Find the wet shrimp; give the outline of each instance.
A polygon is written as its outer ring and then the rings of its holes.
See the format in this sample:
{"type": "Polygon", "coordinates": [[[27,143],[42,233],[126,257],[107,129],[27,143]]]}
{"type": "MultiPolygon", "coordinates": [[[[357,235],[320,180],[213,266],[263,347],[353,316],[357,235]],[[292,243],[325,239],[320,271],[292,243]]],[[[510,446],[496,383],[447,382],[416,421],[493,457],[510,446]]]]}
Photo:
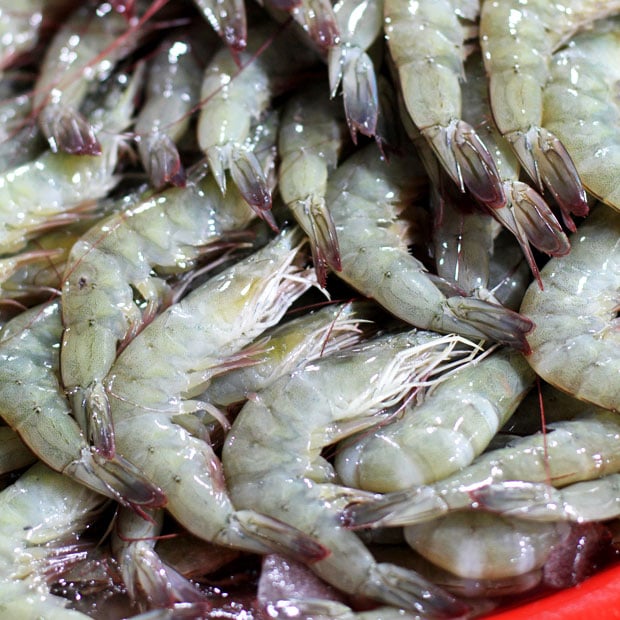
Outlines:
{"type": "Polygon", "coordinates": [[[291,210],[300,225],[310,238],[313,260],[319,283],[325,285],[328,267],[338,272],[341,268],[338,241],[334,224],[325,201],[328,175],[336,168],[339,154],[344,142],[343,121],[339,112],[340,106],[329,100],[321,84],[303,90],[287,101],[281,123],[278,148],[281,159],[279,170],[279,191],[283,200],[291,210]]]}
{"type": "Polygon", "coordinates": [[[239,52],[245,49],[247,44],[247,20],[244,0],[193,0],[196,6],[213,29],[233,52],[239,52]]]}
{"type": "Polygon", "coordinates": [[[565,146],[543,123],[543,89],[549,78],[549,69],[552,53],[580,29],[595,20],[620,10],[619,0],[568,0],[561,2],[538,0],[524,4],[518,0],[495,0],[482,3],[480,19],[480,38],[485,66],[489,81],[489,92],[494,121],[502,135],[509,141],[527,173],[541,189],[545,186],[560,206],[565,222],[570,229],[574,230],[571,214],[579,216],[586,215],[588,211],[586,196],[577,170],[565,146]]]}
{"type": "Polygon", "coordinates": [[[620,303],[620,213],[599,204],[571,238],[572,251],[568,256],[551,259],[540,272],[544,290],[530,284],[519,310],[537,325],[527,337],[532,351],[527,359],[537,373],[548,382],[575,397],[615,411],[620,411],[620,384],[617,380],[620,372],[620,333],[617,314],[620,303]]]}
{"type": "MultiPolygon", "coordinates": [[[[198,103],[203,63],[202,47],[209,48],[209,43],[203,46],[195,44],[197,37],[186,34],[168,37],[160,46],[150,63],[144,103],[136,119],[134,130],[137,136],[140,157],[153,186],[158,189],[169,183],[178,186],[184,185],[186,176],[176,144],[189,127],[191,112],[198,103]]],[[[213,41],[211,47],[216,48],[213,41]]]]}
{"type": "Polygon", "coordinates": [[[223,194],[227,186],[226,172],[229,171],[234,183],[250,206],[275,229],[275,222],[270,211],[272,200],[270,188],[251,144],[248,140],[251,124],[264,117],[272,98],[276,80],[280,81],[307,67],[316,60],[313,53],[299,48],[293,41],[291,32],[287,29],[279,31],[271,26],[256,27],[250,34],[247,51],[234,55],[227,49],[220,50],[208,65],[203,78],[200,98],[202,103],[197,129],[200,148],[205,152],[210,168],[223,194]]]}
{"type": "Polygon", "coordinates": [[[195,400],[227,357],[241,349],[266,329],[279,321],[291,303],[313,284],[312,276],[295,264],[300,252],[300,230],[286,231],[265,247],[213,277],[166,310],[145,328],[120,354],[105,381],[113,416],[117,449],[121,453],[130,452],[133,460],[149,478],[161,486],[168,500],[166,507],[176,520],[194,535],[214,543],[260,553],[271,551],[298,554],[310,561],[323,557],[326,551],[321,545],[291,527],[250,510],[236,510],[229,497],[219,461],[210,444],[190,435],[184,428],[174,422],[174,415],[212,409],[208,403],[195,400]]]}
{"type": "Polygon", "coordinates": [[[46,572],[54,575],[54,563],[63,562],[63,554],[70,561],[71,547],[105,502],[104,498],[67,477],[53,471],[41,463],[33,466],[14,483],[0,493],[0,605],[4,613],[16,618],[44,618],[52,620],[86,620],[88,616],[66,608],[68,600],[51,594],[46,579],[46,572]]]}
{"type": "Polygon", "coordinates": [[[90,119],[94,126],[104,129],[101,134],[101,156],[79,156],[47,151],[35,159],[0,175],[0,207],[2,215],[0,226],[0,250],[2,254],[14,252],[25,246],[27,240],[43,230],[76,220],[79,216],[79,210],[105,196],[115,186],[119,179],[114,173],[122,140],[120,133],[129,125],[134,109],[134,99],[139,83],[139,74],[131,78],[123,91],[119,93],[117,88],[112,87],[103,107],[92,114],[90,119]]]}
{"type": "Polygon", "coordinates": [[[427,273],[423,264],[409,253],[404,236],[404,224],[397,219],[398,212],[413,194],[423,174],[420,162],[415,157],[394,155],[387,164],[374,143],[355,153],[336,170],[329,179],[326,201],[335,224],[341,251],[342,270],[336,274],[362,293],[372,298],[396,316],[418,327],[447,333],[456,332],[469,337],[497,340],[523,351],[528,349],[525,336],[532,326],[529,319],[495,304],[471,297],[452,296],[447,298],[427,273]]]}
{"type": "Polygon", "coordinates": [[[422,613],[442,615],[463,611],[459,603],[412,572],[387,564],[377,564],[358,538],[340,526],[339,507],[362,492],[328,482],[315,482],[312,478],[315,461],[324,447],[355,432],[375,425],[387,415],[383,410],[398,403],[414,388],[453,364],[469,357],[467,347],[459,349],[460,337],[414,331],[375,338],[350,349],[312,362],[284,376],[247,402],[236,419],[227,437],[222,457],[226,479],[233,502],[239,507],[260,510],[317,537],[331,552],[330,556],[313,564],[311,569],[329,583],[350,594],[359,594],[422,613]]]}
{"type": "Polygon", "coordinates": [[[337,452],[335,468],[344,484],[366,490],[385,493],[405,489],[414,485],[427,484],[440,480],[466,466],[484,451],[492,438],[510,417],[535,380],[535,375],[521,355],[504,349],[461,369],[434,388],[419,405],[414,402],[407,405],[400,418],[371,432],[367,431],[341,444],[337,452]]]}
{"type": "Polygon", "coordinates": [[[163,494],[134,467],[119,455],[112,460],[105,460],[89,447],[71,413],[69,405],[59,383],[57,374],[60,338],[62,330],[60,318],[60,304],[56,302],[28,310],[4,325],[0,339],[0,412],[5,422],[17,432],[25,444],[48,466],[106,496],[131,505],[159,506],[166,502],[163,494]]]}
{"type": "Polygon", "coordinates": [[[597,478],[620,470],[620,455],[616,447],[620,436],[620,422],[616,414],[602,409],[589,408],[578,418],[548,425],[547,431],[516,439],[503,448],[492,450],[478,457],[471,465],[433,484],[418,486],[377,497],[373,502],[349,506],[346,519],[355,527],[372,527],[406,525],[428,521],[451,511],[475,507],[477,489],[489,484],[509,480],[519,480],[529,482],[550,482],[559,488],[575,482],[597,478]]]}
{"type": "Polygon", "coordinates": [[[617,187],[615,174],[618,168],[618,146],[620,142],[620,112],[617,101],[616,86],[620,76],[618,69],[620,61],[620,37],[617,32],[618,19],[600,22],[591,31],[576,36],[566,48],[554,54],[550,68],[550,76],[543,93],[543,124],[560,139],[572,157],[585,188],[600,200],[620,211],[620,194],[617,187]]]}
{"type": "Polygon", "coordinates": [[[463,193],[468,189],[479,202],[493,209],[505,206],[506,199],[496,165],[487,148],[472,126],[462,119],[460,81],[464,78],[463,61],[465,54],[465,41],[478,13],[477,3],[463,3],[452,0],[426,0],[419,2],[403,2],[399,0],[385,0],[385,34],[390,54],[396,68],[407,112],[433,150],[443,167],[463,193]]]}

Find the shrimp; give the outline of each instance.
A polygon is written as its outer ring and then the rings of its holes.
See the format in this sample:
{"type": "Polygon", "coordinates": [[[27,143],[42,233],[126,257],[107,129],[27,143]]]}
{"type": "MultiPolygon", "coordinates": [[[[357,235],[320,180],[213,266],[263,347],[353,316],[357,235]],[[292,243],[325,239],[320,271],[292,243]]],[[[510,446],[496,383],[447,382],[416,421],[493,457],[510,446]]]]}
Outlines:
{"type": "Polygon", "coordinates": [[[244,50],[247,44],[247,21],[244,0],[194,0],[194,3],[213,29],[231,49],[235,53],[244,50]]]}
{"type": "Polygon", "coordinates": [[[120,354],[105,381],[114,420],[117,449],[122,453],[129,453],[145,474],[163,489],[168,500],[167,508],[174,518],[191,533],[210,542],[259,553],[273,550],[299,554],[310,561],[323,557],[326,551],[320,544],[287,525],[250,510],[235,510],[229,497],[219,461],[208,443],[192,436],[173,420],[174,415],[210,408],[209,404],[191,399],[203,391],[211,374],[231,354],[245,346],[265,329],[278,322],[290,304],[313,284],[311,277],[294,264],[299,252],[299,228],[286,231],[262,249],[210,279],[157,317],[120,354]]]}
{"type": "Polygon", "coordinates": [[[33,466],[14,483],[0,493],[0,606],[5,614],[18,618],[44,618],[52,620],[86,620],[87,616],[76,611],[66,609],[67,600],[51,594],[47,585],[45,572],[50,568],[53,556],[57,551],[63,553],[63,545],[76,541],[79,534],[101,508],[105,498],[67,477],[51,470],[41,463],[33,466]]]}
{"type": "Polygon", "coordinates": [[[226,405],[246,399],[249,395],[264,390],[279,378],[301,364],[330,354],[335,351],[342,350],[358,343],[362,336],[359,324],[367,321],[364,317],[366,313],[363,304],[359,302],[345,304],[329,305],[315,312],[310,312],[276,327],[266,333],[261,342],[249,346],[253,349],[259,347],[256,353],[247,352],[250,359],[255,358],[255,362],[248,366],[231,370],[222,375],[214,377],[203,396],[210,402],[226,405]]]}
{"type": "Polygon", "coordinates": [[[328,175],[336,168],[338,157],[344,142],[343,125],[338,113],[339,109],[324,94],[320,84],[310,89],[305,89],[287,102],[283,115],[278,144],[281,160],[279,171],[279,187],[280,195],[310,239],[313,259],[319,283],[325,285],[328,267],[340,272],[341,266],[339,248],[335,227],[325,201],[328,175]]]}
{"type": "Polygon", "coordinates": [[[470,24],[477,19],[477,3],[466,4],[453,0],[425,0],[418,2],[395,0],[385,0],[385,34],[389,50],[397,71],[407,112],[431,147],[445,170],[462,192],[469,190],[479,202],[493,209],[505,206],[506,199],[496,165],[487,148],[472,126],[461,118],[461,95],[459,82],[464,78],[463,66],[464,46],[470,24]]]}
{"type": "Polygon", "coordinates": [[[5,325],[0,338],[0,411],[5,422],[18,433],[25,444],[48,466],[106,496],[130,505],[158,506],[166,502],[163,494],[134,467],[119,455],[114,460],[105,460],[89,447],[77,424],[71,416],[69,406],[59,384],[57,375],[60,338],[62,329],[60,318],[60,304],[55,302],[23,312],[5,325]]]}
{"type": "Polygon", "coordinates": [[[535,375],[521,355],[505,349],[460,369],[434,388],[419,405],[409,404],[399,419],[370,433],[366,432],[339,447],[335,463],[336,470],[344,484],[370,491],[383,492],[402,490],[414,485],[427,484],[443,478],[470,464],[482,452],[499,429],[510,417],[534,382],[535,375]]]}
{"type": "Polygon", "coordinates": [[[79,209],[105,196],[119,182],[114,173],[122,140],[119,134],[130,123],[134,108],[134,99],[139,83],[139,71],[119,94],[117,88],[111,88],[103,109],[94,112],[91,116],[93,126],[105,128],[101,136],[102,153],[98,156],[78,156],[46,151],[36,159],[0,175],[0,254],[12,253],[25,246],[27,239],[48,228],[76,220],[79,215],[79,209]]]}
{"type": "Polygon", "coordinates": [[[346,160],[329,179],[326,202],[336,226],[341,252],[342,270],[337,275],[362,293],[370,297],[399,318],[418,327],[447,333],[456,332],[468,337],[493,339],[521,350],[528,350],[524,335],[533,327],[529,320],[498,305],[469,297],[446,297],[429,276],[422,264],[408,252],[396,219],[397,211],[409,198],[419,180],[416,172],[421,169],[420,161],[410,156],[392,156],[388,164],[380,155],[375,145],[369,145],[346,160]]]}
{"type": "Polygon", "coordinates": [[[37,458],[21,439],[19,435],[14,430],[7,426],[0,426],[0,475],[20,469],[31,465],[38,460],[37,458]]]}
{"type": "Polygon", "coordinates": [[[610,20],[600,24],[591,31],[575,37],[568,47],[554,54],[549,71],[550,76],[543,92],[543,121],[545,126],[562,141],[574,162],[583,183],[588,192],[615,209],[620,211],[620,194],[617,189],[615,175],[618,165],[618,145],[620,141],[620,117],[615,88],[620,75],[617,68],[620,58],[620,37],[617,32],[618,20],[610,20]]]}
{"type": "Polygon", "coordinates": [[[199,182],[190,184],[185,188],[170,188],[160,194],[148,195],[135,206],[107,218],[87,231],[73,246],[67,262],[62,288],[63,340],[61,356],[61,370],[63,383],[71,398],[74,412],[82,428],[104,455],[114,455],[114,438],[107,397],[102,382],[116,358],[118,344],[127,342],[154,317],[160,306],[171,301],[172,291],[164,277],[189,270],[207,246],[221,239],[225,231],[245,225],[249,220],[248,209],[237,207],[244,200],[233,190],[224,199],[209,176],[199,182]],[[135,290],[141,296],[140,302],[134,302],[135,290]],[[146,301],[146,308],[141,308],[141,301],[146,301]]]}
{"type": "Polygon", "coordinates": [[[154,187],[159,189],[169,183],[179,186],[185,185],[185,172],[175,143],[187,130],[191,117],[190,113],[199,101],[201,64],[196,55],[197,49],[193,38],[184,34],[168,37],[161,45],[151,61],[146,89],[146,100],[136,120],[135,128],[141,160],[154,187]]]}
{"type": "Polygon", "coordinates": [[[521,575],[543,567],[554,546],[558,545],[569,533],[570,527],[563,522],[536,523],[485,513],[467,511],[447,515],[435,520],[406,527],[404,531],[405,539],[410,546],[428,560],[444,569],[461,577],[477,579],[501,579],[521,575]]]}
{"type": "Polygon", "coordinates": [[[121,508],[118,515],[112,540],[112,550],[118,561],[125,586],[131,599],[137,600],[144,596],[148,605],[156,608],[168,607],[176,602],[204,602],[207,598],[192,583],[160,559],[154,548],[163,524],[164,511],[160,509],[147,511],[148,519],[130,510],[121,508]]]}
{"type": "Polygon", "coordinates": [[[568,0],[561,2],[538,0],[524,4],[517,0],[495,0],[482,3],[480,19],[480,39],[484,62],[489,81],[489,94],[494,120],[500,132],[510,143],[527,173],[541,189],[545,186],[560,206],[564,220],[569,229],[574,230],[571,214],[582,216],[589,212],[586,196],[577,170],[565,146],[543,123],[543,88],[550,78],[549,69],[552,53],[580,29],[595,20],[617,12],[620,8],[619,0],[568,0]]]}
{"type": "Polygon", "coordinates": [[[230,494],[236,507],[260,510],[315,536],[331,551],[331,555],[313,564],[311,569],[329,583],[349,594],[359,594],[422,613],[442,615],[463,611],[462,605],[412,572],[403,570],[389,564],[377,564],[361,541],[339,525],[339,506],[362,492],[335,484],[314,482],[308,475],[323,447],[364,428],[373,426],[387,415],[379,412],[400,402],[410,391],[455,362],[454,356],[467,358],[467,350],[460,349],[461,338],[414,330],[373,339],[350,349],[312,362],[284,376],[246,403],[234,422],[223,449],[222,460],[230,494]]]}
{"type": "Polygon", "coordinates": [[[620,357],[617,352],[620,342],[617,313],[620,302],[620,214],[602,205],[597,207],[571,238],[572,250],[568,256],[550,260],[541,271],[544,291],[531,285],[526,292],[520,311],[537,325],[527,337],[532,351],[527,359],[537,373],[549,383],[579,399],[616,411],[620,411],[620,384],[617,380],[620,372],[620,357]]]}
{"type": "Polygon", "coordinates": [[[404,525],[425,522],[451,511],[475,507],[477,489],[486,485],[507,480],[520,480],[528,482],[548,481],[559,487],[620,471],[620,456],[617,445],[620,434],[620,420],[611,412],[602,409],[583,413],[579,418],[548,425],[548,433],[539,433],[512,441],[506,447],[490,451],[478,457],[471,465],[433,484],[420,486],[379,496],[369,503],[349,506],[346,511],[346,521],[356,527],[372,527],[404,525]]]}
{"type": "Polygon", "coordinates": [[[335,96],[341,83],[346,119],[353,141],[356,142],[357,132],[370,137],[377,137],[377,128],[379,112],[379,97],[374,64],[367,51],[383,33],[383,0],[339,0],[333,8],[340,36],[336,44],[329,47],[328,54],[328,64],[331,95],[335,96]]]}
{"type": "Polygon", "coordinates": [[[128,28],[127,18],[113,10],[110,3],[104,2],[95,9],[88,4],[77,9],[66,19],[60,30],[56,33],[47,49],[34,90],[33,108],[37,111],[39,125],[52,150],[77,155],[100,155],[104,149],[97,137],[97,129],[77,111],[87,93],[90,83],[103,80],[108,77],[114,65],[137,45],[138,38],[135,26],[128,28]]]}
{"type": "Polygon", "coordinates": [[[227,191],[226,170],[230,170],[233,181],[249,205],[275,229],[276,225],[270,211],[272,199],[271,192],[263,171],[248,140],[251,123],[260,119],[265,113],[270,103],[275,80],[286,78],[314,62],[315,56],[291,42],[292,34],[287,30],[277,31],[270,27],[252,30],[247,51],[234,55],[226,48],[217,53],[208,65],[204,75],[201,93],[202,106],[198,121],[198,139],[200,147],[205,153],[211,170],[222,192],[227,191]]]}

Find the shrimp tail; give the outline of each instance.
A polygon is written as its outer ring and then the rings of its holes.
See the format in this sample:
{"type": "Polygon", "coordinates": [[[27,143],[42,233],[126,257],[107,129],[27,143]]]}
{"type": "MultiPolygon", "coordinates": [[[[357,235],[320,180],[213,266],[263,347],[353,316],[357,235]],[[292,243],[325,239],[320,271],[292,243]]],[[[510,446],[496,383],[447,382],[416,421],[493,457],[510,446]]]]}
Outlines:
{"type": "Polygon", "coordinates": [[[439,495],[429,486],[419,486],[414,488],[402,491],[397,491],[376,496],[377,500],[351,503],[342,511],[341,520],[348,529],[356,529],[400,526],[423,522],[436,518],[450,511],[450,507],[445,499],[439,495]]]}
{"type": "Polygon", "coordinates": [[[306,563],[314,563],[327,557],[331,553],[328,549],[313,538],[299,530],[283,522],[250,510],[238,510],[232,514],[229,520],[229,527],[222,531],[215,542],[220,544],[241,546],[248,549],[253,545],[258,553],[277,553],[289,556],[306,563]]]}
{"type": "Polygon", "coordinates": [[[62,151],[74,155],[99,155],[103,152],[101,146],[95,135],[95,131],[91,124],[78,112],[69,106],[64,106],[47,105],[39,116],[40,127],[48,140],[52,152],[62,151]]]}
{"type": "Polygon", "coordinates": [[[86,415],[85,423],[88,430],[88,437],[99,454],[107,459],[112,459],[115,455],[114,429],[111,411],[107,394],[101,382],[97,381],[92,384],[84,393],[81,404],[86,415]]]}
{"type": "Polygon", "coordinates": [[[357,144],[357,132],[369,137],[376,137],[379,108],[379,99],[377,83],[374,67],[371,59],[360,47],[340,45],[331,49],[328,60],[330,88],[332,98],[336,95],[339,84],[342,83],[344,106],[347,123],[353,142],[357,144]]]}
{"type": "Polygon", "coordinates": [[[500,176],[493,158],[485,145],[472,126],[462,120],[453,120],[446,127],[434,125],[420,131],[430,143],[433,149],[443,166],[464,193],[467,189],[478,202],[491,209],[497,209],[506,205],[506,198],[500,176]]]}
{"type": "Polygon", "coordinates": [[[453,618],[462,616],[470,610],[469,606],[438,586],[423,578],[414,571],[386,563],[372,565],[369,576],[365,586],[365,593],[372,597],[400,608],[413,609],[425,617],[442,618],[453,618]]]}
{"type": "Polygon", "coordinates": [[[62,472],[73,477],[88,487],[108,497],[112,496],[121,504],[140,511],[142,507],[159,507],[165,505],[167,500],[162,490],[147,479],[139,469],[119,455],[111,459],[105,459],[89,448],[83,448],[81,458],[70,463],[62,472]]]}
{"type": "Polygon", "coordinates": [[[454,316],[458,319],[474,328],[493,341],[508,345],[525,354],[530,353],[530,348],[526,339],[526,334],[533,330],[534,324],[530,319],[516,312],[494,303],[471,297],[454,296],[447,299],[446,304],[454,316]]]}
{"type": "Polygon", "coordinates": [[[184,187],[186,183],[186,174],[183,166],[176,146],[171,138],[165,134],[161,133],[154,136],[150,136],[146,138],[145,148],[140,150],[146,153],[144,160],[146,171],[154,187],[161,188],[169,184],[179,187],[184,187]]]}
{"type": "Polygon", "coordinates": [[[247,19],[243,0],[194,0],[195,4],[202,13],[204,17],[215,31],[232,50],[237,51],[241,51],[245,49],[247,44],[247,19]]]}
{"type": "Polygon", "coordinates": [[[569,230],[574,232],[576,227],[570,215],[585,216],[589,211],[586,194],[575,166],[568,152],[560,140],[552,133],[544,128],[533,126],[525,133],[518,131],[506,135],[528,174],[537,184],[541,191],[546,186],[560,207],[564,222],[569,230]]]}

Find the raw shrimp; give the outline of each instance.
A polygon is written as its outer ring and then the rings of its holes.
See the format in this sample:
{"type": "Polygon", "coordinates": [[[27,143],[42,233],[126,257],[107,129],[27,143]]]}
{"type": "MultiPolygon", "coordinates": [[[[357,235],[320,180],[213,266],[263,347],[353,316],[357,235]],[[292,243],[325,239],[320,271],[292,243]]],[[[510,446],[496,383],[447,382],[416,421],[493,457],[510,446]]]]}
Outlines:
{"type": "Polygon", "coordinates": [[[372,298],[396,316],[418,327],[447,333],[456,332],[473,338],[490,338],[522,350],[528,350],[524,335],[533,327],[529,320],[498,305],[470,297],[446,297],[433,281],[422,264],[409,253],[403,237],[404,223],[397,221],[397,211],[408,202],[423,173],[420,162],[411,156],[391,156],[389,164],[381,156],[376,146],[372,144],[357,152],[336,170],[329,180],[326,201],[335,224],[341,251],[342,270],[337,275],[362,293],[372,298]]]}
{"type": "Polygon", "coordinates": [[[620,110],[618,106],[616,86],[619,79],[620,49],[620,36],[617,31],[619,20],[608,20],[597,25],[592,31],[576,36],[567,47],[554,55],[550,67],[550,76],[543,93],[543,124],[561,140],[572,157],[582,181],[588,192],[620,211],[620,193],[617,187],[615,174],[618,168],[620,137],[620,110]]]}
{"type": "Polygon", "coordinates": [[[580,523],[613,519],[620,517],[620,474],[610,474],[597,479],[575,483],[559,489],[542,482],[506,481],[485,486],[475,491],[475,498],[482,509],[528,520],[547,521],[566,520],[580,523]]]}
{"type": "Polygon", "coordinates": [[[287,78],[309,66],[315,59],[314,55],[293,42],[292,35],[287,29],[278,31],[270,26],[256,28],[251,34],[247,51],[234,55],[226,48],[218,52],[208,65],[204,75],[201,93],[202,106],[198,123],[198,141],[208,160],[210,169],[223,193],[227,190],[226,171],[230,170],[231,177],[250,206],[274,228],[275,222],[271,213],[271,192],[248,138],[251,124],[261,118],[269,107],[276,81],[287,78]]]}
{"type": "Polygon", "coordinates": [[[14,430],[7,426],[0,426],[0,475],[31,465],[38,460],[37,458],[14,430]]]}
{"type": "Polygon", "coordinates": [[[59,151],[79,155],[100,155],[103,149],[97,137],[97,128],[80,114],[79,108],[92,82],[105,80],[117,62],[136,46],[138,40],[136,27],[129,24],[126,17],[114,11],[110,3],[104,2],[95,8],[89,4],[78,8],[68,17],[47,48],[34,89],[33,109],[37,112],[40,128],[54,152],[59,151]]]}
{"type": "Polygon", "coordinates": [[[94,126],[104,128],[101,137],[102,154],[98,156],[79,156],[47,151],[36,159],[0,175],[0,253],[4,254],[16,251],[25,245],[28,238],[43,230],[76,220],[79,215],[79,209],[105,196],[116,184],[118,179],[114,174],[122,139],[119,133],[129,125],[134,109],[134,99],[139,83],[139,74],[130,79],[122,93],[113,87],[106,99],[105,107],[93,113],[90,119],[94,126]]]}
{"type": "Polygon", "coordinates": [[[491,208],[505,206],[506,199],[494,160],[473,127],[462,119],[460,83],[464,76],[463,63],[467,34],[477,17],[477,3],[464,3],[453,0],[424,0],[417,2],[397,0],[385,0],[385,34],[389,50],[397,71],[407,112],[433,150],[443,167],[462,192],[469,190],[479,202],[491,208]]]}
{"type": "Polygon", "coordinates": [[[264,248],[212,278],[165,311],[144,329],[120,354],[105,383],[109,395],[115,429],[117,450],[131,454],[133,460],[149,478],[161,486],[168,500],[167,510],[191,533],[212,542],[260,553],[273,550],[300,555],[310,561],[324,557],[325,549],[318,543],[288,526],[250,510],[235,510],[229,497],[219,461],[208,443],[190,435],[173,421],[175,415],[209,408],[209,404],[191,399],[203,391],[210,377],[229,356],[245,346],[265,329],[278,322],[290,304],[312,285],[311,273],[305,273],[294,263],[299,254],[300,230],[286,231],[264,248]]]}
{"type": "Polygon", "coordinates": [[[553,549],[568,535],[570,528],[566,523],[536,523],[480,512],[466,511],[447,515],[435,520],[406,527],[404,531],[405,537],[410,546],[428,560],[444,569],[464,578],[485,579],[501,579],[524,574],[542,567],[553,549]]]}
{"type": "Polygon", "coordinates": [[[383,0],[339,0],[334,6],[336,22],[340,35],[336,43],[328,48],[328,64],[331,95],[335,96],[341,83],[345,113],[352,139],[356,142],[357,132],[370,137],[376,137],[379,112],[379,97],[374,64],[367,51],[383,33],[383,0]]]}
{"type": "Polygon", "coordinates": [[[482,3],[480,19],[480,41],[489,82],[489,95],[495,123],[502,134],[508,139],[528,174],[541,187],[546,186],[562,210],[565,223],[574,231],[571,214],[579,216],[587,214],[588,206],[579,175],[564,145],[554,134],[543,126],[543,88],[550,78],[549,69],[552,53],[580,29],[595,20],[620,10],[620,2],[616,0],[565,0],[561,2],[542,0],[536,0],[524,3],[519,0],[495,0],[482,3]]]}
{"type": "Polygon", "coordinates": [[[551,259],[541,271],[544,291],[531,284],[525,295],[520,311],[537,325],[527,338],[532,351],[527,359],[537,373],[548,382],[575,397],[615,411],[620,411],[620,357],[619,353],[620,333],[617,314],[620,303],[620,213],[600,204],[571,237],[572,250],[568,256],[551,259]]]}
{"type": "Polygon", "coordinates": [[[335,484],[315,482],[307,476],[323,447],[355,432],[373,426],[386,417],[382,410],[398,403],[415,387],[425,383],[435,374],[455,363],[454,355],[463,358],[469,351],[458,347],[462,339],[455,336],[442,336],[428,332],[409,331],[373,339],[350,349],[312,362],[284,376],[247,402],[234,422],[225,444],[222,458],[229,491],[235,506],[260,510],[317,537],[331,551],[331,555],[313,564],[312,569],[327,582],[348,593],[363,595],[420,612],[441,615],[464,611],[459,603],[412,572],[387,564],[377,564],[361,541],[354,534],[339,526],[339,507],[362,492],[335,484]]]}
{"type": "Polygon", "coordinates": [[[247,42],[247,20],[244,0],[194,0],[194,4],[196,5],[213,29],[234,52],[238,52],[245,49],[247,42]]]}
{"type": "Polygon", "coordinates": [[[180,186],[185,184],[185,173],[176,144],[188,128],[192,111],[198,101],[200,91],[202,58],[197,58],[197,53],[203,50],[193,42],[197,38],[184,34],[168,37],[162,44],[150,64],[145,96],[146,100],[137,117],[135,127],[141,160],[154,187],[160,188],[169,183],[180,186]]]}
{"type": "Polygon", "coordinates": [[[7,424],[17,431],[26,445],[50,467],[104,495],[134,505],[162,505],[165,501],[163,494],[134,467],[119,456],[112,460],[105,460],[89,448],[77,424],[70,414],[70,407],[60,387],[58,377],[58,358],[61,333],[60,304],[56,302],[26,311],[5,325],[0,340],[0,413],[7,424]]]}
{"type": "Polygon", "coordinates": [[[66,609],[67,600],[51,594],[46,582],[46,571],[53,575],[54,563],[64,562],[63,555],[70,560],[71,544],[76,542],[79,534],[101,508],[105,498],[67,477],[51,470],[41,463],[32,467],[13,484],[0,493],[0,607],[3,613],[15,618],[43,618],[53,620],[86,620],[87,616],[79,612],[66,609]],[[60,553],[60,558],[53,558],[56,553],[60,553]]]}
{"type": "Polygon", "coordinates": [[[206,602],[206,597],[190,581],[160,559],[154,548],[163,525],[164,510],[160,509],[147,511],[147,519],[128,509],[121,508],[118,513],[112,540],[112,550],[118,562],[125,586],[131,599],[135,601],[145,599],[149,607],[168,607],[176,602],[206,602]]]}
{"type": "Polygon", "coordinates": [[[338,241],[334,225],[325,200],[328,175],[336,168],[338,157],[344,142],[343,121],[339,113],[340,107],[328,99],[320,84],[301,92],[287,101],[282,119],[278,144],[281,161],[279,169],[279,191],[283,200],[291,210],[300,225],[309,237],[312,251],[313,260],[319,283],[325,285],[328,267],[338,272],[341,268],[338,241]]]}
{"type": "Polygon", "coordinates": [[[376,501],[347,507],[346,519],[352,525],[358,527],[372,527],[404,525],[427,521],[451,511],[475,507],[477,489],[491,483],[509,480],[520,480],[530,482],[548,482],[558,487],[620,471],[620,454],[617,449],[620,433],[620,421],[614,413],[598,408],[573,420],[549,424],[547,433],[539,433],[512,441],[506,447],[490,451],[478,457],[471,465],[431,485],[423,485],[377,497],[376,501]]]}
{"type": "Polygon", "coordinates": [[[443,478],[470,464],[486,447],[498,430],[510,417],[535,380],[535,375],[521,354],[505,350],[491,354],[486,358],[460,369],[434,388],[420,404],[411,403],[406,406],[401,418],[372,432],[367,431],[341,445],[338,449],[335,464],[336,470],[344,484],[366,490],[385,493],[405,489],[414,485],[427,484],[443,478]]]}
{"type": "Polygon", "coordinates": [[[258,349],[256,353],[248,352],[247,356],[256,361],[248,366],[231,370],[214,378],[203,395],[208,400],[219,405],[226,405],[246,399],[250,395],[266,388],[281,376],[290,372],[296,367],[311,360],[329,355],[333,352],[345,349],[359,342],[363,337],[359,324],[367,322],[365,309],[362,302],[326,306],[320,310],[302,315],[272,329],[256,344],[250,345],[250,349],[258,349]]]}
{"type": "Polygon", "coordinates": [[[211,178],[206,177],[197,183],[190,182],[186,188],[170,188],[160,194],[148,195],[135,206],[107,218],[87,231],[73,246],[68,260],[62,287],[63,339],[61,358],[61,370],[63,383],[71,398],[75,414],[82,428],[104,455],[112,455],[114,451],[113,427],[102,381],[116,359],[118,343],[126,342],[154,317],[160,307],[172,300],[172,290],[164,277],[190,270],[207,246],[220,240],[225,231],[245,225],[251,212],[235,190],[223,198],[211,178]],[[136,291],[146,304],[145,308],[133,300],[136,291]]]}

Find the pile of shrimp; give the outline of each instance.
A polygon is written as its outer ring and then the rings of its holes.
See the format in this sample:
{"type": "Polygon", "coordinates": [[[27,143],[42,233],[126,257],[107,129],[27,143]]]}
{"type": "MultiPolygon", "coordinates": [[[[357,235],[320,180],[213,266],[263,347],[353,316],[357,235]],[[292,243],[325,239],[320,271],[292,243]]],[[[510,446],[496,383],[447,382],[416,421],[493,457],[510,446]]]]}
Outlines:
{"type": "Polygon", "coordinates": [[[241,0],[87,0],[0,0],[0,608],[17,618],[120,619],[283,618],[361,620],[479,617],[578,583],[613,561],[620,544],[620,192],[620,0],[264,0],[255,5],[241,0]]]}

